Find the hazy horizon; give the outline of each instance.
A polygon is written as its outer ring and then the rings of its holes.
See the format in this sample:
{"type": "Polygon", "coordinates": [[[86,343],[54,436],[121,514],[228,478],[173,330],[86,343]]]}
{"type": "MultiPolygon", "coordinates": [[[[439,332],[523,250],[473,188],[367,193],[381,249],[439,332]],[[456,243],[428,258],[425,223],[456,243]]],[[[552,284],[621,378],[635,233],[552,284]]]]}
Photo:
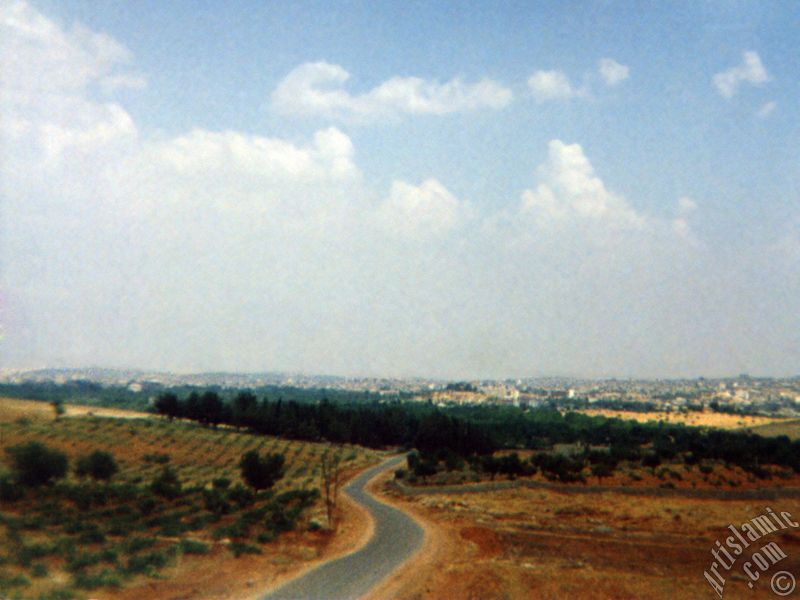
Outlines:
{"type": "Polygon", "coordinates": [[[13,368],[87,365],[178,372],[266,372],[450,379],[542,377],[609,378],[686,378],[755,375],[796,376],[800,362],[800,122],[796,16],[786,3],[591,4],[582,7],[427,3],[401,5],[353,2],[273,4],[117,3],[0,0],[0,367],[13,368]]]}

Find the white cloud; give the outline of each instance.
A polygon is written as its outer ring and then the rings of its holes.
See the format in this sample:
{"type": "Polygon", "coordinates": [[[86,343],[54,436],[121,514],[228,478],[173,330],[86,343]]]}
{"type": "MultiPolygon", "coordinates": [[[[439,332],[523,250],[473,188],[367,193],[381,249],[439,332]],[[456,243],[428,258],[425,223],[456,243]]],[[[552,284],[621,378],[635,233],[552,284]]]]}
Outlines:
{"type": "Polygon", "coordinates": [[[598,70],[604,82],[609,86],[614,86],[629,78],[629,67],[621,64],[610,58],[604,58],[599,61],[598,70]]]}
{"type": "Polygon", "coordinates": [[[485,79],[473,84],[468,84],[457,78],[444,83],[424,80],[416,77],[396,77],[388,80],[363,95],[351,95],[343,86],[350,78],[350,74],[341,66],[323,62],[303,64],[292,71],[283,79],[272,93],[271,100],[274,109],[283,114],[318,115],[328,117],[352,117],[369,119],[407,114],[428,115],[442,115],[485,108],[499,109],[508,105],[512,99],[512,92],[498,83],[485,79]]]}
{"type": "Polygon", "coordinates": [[[540,103],[551,100],[562,100],[571,98],[580,94],[572,86],[568,78],[563,72],[556,70],[545,71],[539,70],[534,73],[528,80],[528,86],[535,100],[540,103]]]}
{"type": "Polygon", "coordinates": [[[584,220],[601,222],[610,226],[632,227],[637,228],[645,224],[645,219],[629,206],[625,199],[609,191],[601,179],[596,176],[592,166],[579,144],[566,144],[559,140],[553,140],[549,143],[548,160],[537,169],[539,183],[534,189],[524,191],[522,195],[522,208],[524,213],[532,214],[541,222],[552,222],[584,220]]]}
{"type": "Polygon", "coordinates": [[[770,101],[761,106],[761,107],[756,114],[759,118],[766,118],[774,112],[777,107],[777,103],[773,101],[770,101]]]}
{"type": "Polygon", "coordinates": [[[748,83],[755,85],[760,85],[770,80],[770,77],[763,65],[758,54],[753,51],[747,51],[743,53],[742,64],[716,74],[713,77],[713,82],[718,91],[724,98],[729,99],[737,92],[741,84],[748,83]]]}
{"type": "Polygon", "coordinates": [[[93,82],[102,83],[107,77],[113,77],[117,67],[130,61],[131,55],[127,49],[106,34],[92,32],[78,24],[68,31],[37,12],[26,3],[12,1],[1,3],[0,8],[0,70],[3,75],[3,88],[15,92],[37,92],[48,93],[55,89],[62,91],[80,91],[93,82]]]}
{"type": "MultiPolygon", "coordinates": [[[[605,186],[579,145],[553,140],[532,188],[523,194],[522,209],[474,211],[433,176],[413,183],[398,180],[380,190],[360,172],[352,140],[338,128],[321,129],[309,137],[282,137],[196,128],[175,136],[142,132],[120,101],[96,96],[108,79],[123,74],[130,57],[117,41],[79,28],[65,29],[22,4],[3,4],[0,43],[15,48],[14,78],[0,78],[2,160],[0,164],[0,238],[4,366],[97,364],[184,370],[278,370],[317,373],[470,377],[565,373],[588,375],[662,375],[729,371],[731,348],[758,364],[797,365],[797,345],[786,332],[796,331],[796,284],[786,288],[788,267],[798,271],[796,234],[776,251],[787,266],[757,285],[767,268],[733,269],[724,260],[716,263],[687,240],[694,202],[680,199],[672,219],[654,219],[605,186]],[[753,344],[752,331],[731,326],[767,309],[786,323],[764,345],[753,344]],[[764,310],[762,300],[782,297],[787,298],[764,310]]],[[[320,96],[318,110],[367,115],[433,110],[454,93],[385,84],[360,97],[342,92],[342,73],[328,72],[341,80],[320,96]]]]}
{"type": "Polygon", "coordinates": [[[378,217],[385,229],[389,232],[411,237],[426,235],[444,235],[459,225],[465,219],[465,206],[440,183],[434,179],[428,179],[418,186],[399,181],[393,182],[389,196],[379,208],[378,217]]]}

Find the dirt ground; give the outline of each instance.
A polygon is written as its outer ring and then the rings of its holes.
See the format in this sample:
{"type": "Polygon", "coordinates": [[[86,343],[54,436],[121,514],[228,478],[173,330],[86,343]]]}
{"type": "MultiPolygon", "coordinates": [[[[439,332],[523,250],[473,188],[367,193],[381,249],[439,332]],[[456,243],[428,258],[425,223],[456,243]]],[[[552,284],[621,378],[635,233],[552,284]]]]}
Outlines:
{"type": "Polygon", "coordinates": [[[366,511],[343,495],[340,499],[340,519],[336,536],[326,532],[294,532],[285,534],[262,555],[244,555],[235,559],[227,549],[220,548],[203,557],[192,557],[189,564],[178,563],[162,572],[163,579],[157,580],[144,578],[113,594],[113,599],[124,600],[233,600],[253,600],[260,598],[286,581],[303,573],[324,562],[352,552],[364,545],[372,535],[373,521],[366,511]]]}
{"type": "MultiPolygon", "coordinates": [[[[763,513],[767,505],[776,511],[788,511],[800,522],[800,499],[782,497],[772,501],[729,501],[676,497],[629,496],[617,493],[581,494],[522,488],[487,492],[455,494],[430,494],[408,497],[383,489],[383,499],[414,514],[425,528],[427,536],[424,550],[369,596],[370,600],[389,598],[400,600],[535,598],[557,599],[710,598],[718,597],[704,576],[704,570],[710,569],[716,540],[725,543],[729,524],[739,525],[763,513]]],[[[788,557],[766,570],[757,581],[752,581],[743,570],[747,552],[726,573],[725,598],[775,598],[770,589],[771,577],[784,569],[800,577],[800,529],[789,528],[766,536],[749,548],[758,550],[763,544],[774,540],[788,557]]]]}

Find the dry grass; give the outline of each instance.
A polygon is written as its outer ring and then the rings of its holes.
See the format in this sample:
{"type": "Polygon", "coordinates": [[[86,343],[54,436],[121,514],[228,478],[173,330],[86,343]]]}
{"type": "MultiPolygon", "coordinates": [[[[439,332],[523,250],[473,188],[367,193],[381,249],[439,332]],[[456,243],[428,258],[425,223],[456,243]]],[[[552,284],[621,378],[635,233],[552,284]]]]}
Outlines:
{"type": "Polygon", "coordinates": [[[734,415],[709,411],[690,411],[686,413],[642,412],[605,409],[584,409],[576,411],[591,416],[601,416],[609,418],[617,418],[625,420],[633,420],[641,423],[662,421],[667,423],[709,427],[724,429],[739,429],[783,422],[784,419],[777,417],[756,416],[748,415],[734,415]]]}
{"type": "MultiPolygon", "coordinates": [[[[522,488],[489,492],[408,497],[394,496],[392,501],[413,511],[428,527],[437,545],[391,593],[391,598],[425,600],[440,598],[567,598],[571,599],[692,598],[715,597],[703,574],[713,559],[710,553],[717,539],[724,541],[729,523],[740,524],[764,512],[766,501],[727,501],[673,497],[628,496],[616,493],[576,494],[522,488]]],[[[770,598],[769,576],[762,577],[753,590],[748,588],[741,568],[745,559],[741,557],[729,576],[725,598],[770,598]]],[[[767,576],[782,569],[797,573],[800,566],[800,540],[796,529],[770,535],[789,556],[767,576]]],[[[771,508],[800,516],[800,499],[784,498],[767,503],[771,508]]]]}
{"type": "Polygon", "coordinates": [[[752,430],[753,433],[763,436],[777,436],[786,435],[792,440],[796,440],[800,439],[800,419],[791,419],[755,427],[752,430]]]}

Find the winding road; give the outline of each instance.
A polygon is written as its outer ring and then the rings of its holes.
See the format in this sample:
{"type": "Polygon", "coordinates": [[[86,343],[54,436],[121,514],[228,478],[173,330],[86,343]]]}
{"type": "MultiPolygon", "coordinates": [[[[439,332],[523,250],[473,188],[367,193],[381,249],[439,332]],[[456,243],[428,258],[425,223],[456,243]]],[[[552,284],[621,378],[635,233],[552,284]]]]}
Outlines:
{"type": "Polygon", "coordinates": [[[310,599],[326,599],[341,600],[360,597],[369,591],[398,567],[422,545],[424,534],[420,526],[405,513],[378,500],[364,489],[367,482],[380,472],[396,466],[404,460],[404,455],[387,460],[365,471],[345,486],[344,491],[356,502],[365,507],[375,520],[374,535],[363,548],[346,556],[324,563],[300,577],[288,582],[264,597],[263,600],[310,599]]]}

